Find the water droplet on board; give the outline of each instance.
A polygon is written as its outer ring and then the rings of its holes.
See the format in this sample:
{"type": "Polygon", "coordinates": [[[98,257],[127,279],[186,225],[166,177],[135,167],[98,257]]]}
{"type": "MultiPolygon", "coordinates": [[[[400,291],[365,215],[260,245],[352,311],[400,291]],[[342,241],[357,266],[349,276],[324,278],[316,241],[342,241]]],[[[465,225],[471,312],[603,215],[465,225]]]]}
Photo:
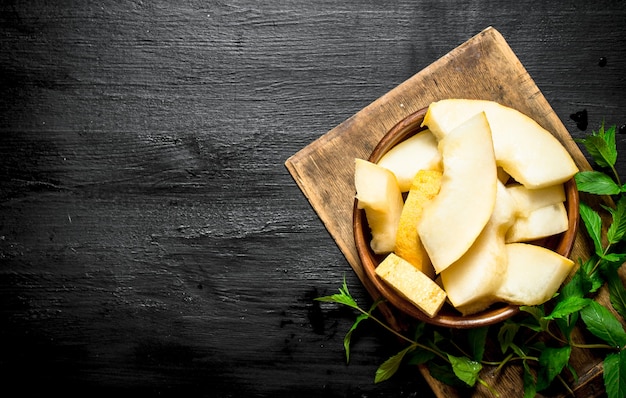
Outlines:
{"type": "Polygon", "coordinates": [[[618,130],[618,134],[626,134],[626,124],[621,124],[623,125],[619,126],[618,130]]]}
{"type": "Polygon", "coordinates": [[[579,129],[583,131],[587,129],[588,121],[587,113],[586,109],[581,110],[583,111],[579,111],[573,114],[570,114],[570,120],[571,118],[576,124],[578,128],[579,129]]]}
{"type": "Polygon", "coordinates": [[[601,67],[605,67],[607,64],[607,58],[605,57],[600,57],[598,63],[599,66],[601,67]]]}

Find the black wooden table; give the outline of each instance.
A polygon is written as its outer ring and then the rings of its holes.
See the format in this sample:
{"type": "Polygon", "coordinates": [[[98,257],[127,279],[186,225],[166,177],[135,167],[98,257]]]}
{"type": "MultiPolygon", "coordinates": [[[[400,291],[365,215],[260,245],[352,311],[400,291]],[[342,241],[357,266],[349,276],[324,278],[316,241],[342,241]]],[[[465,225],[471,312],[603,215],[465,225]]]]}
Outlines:
{"type": "MultiPolygon", "coordinates": [[[[626,3],[621,1],[512,2],[398,1],[232,1],[185,2],[39,1],[0,3],[0,373],[3,388],[24,397],[37,393],[89,396],[109,395],[318,397],[433,396],[416,369],[405,368],[391,381],[374,385],[375,368],[398,349],[393,338],[370,323],[354,335],[351,363],[346,366],[342,341],[356,314],[346,309],[318,304],[313,298],[336,292],[344,277],[357,300],[368,306],[368,295],[283,165],[287,158],[377,98],[486,27],[494,26],[502,33],[573,136],[579,137],[606,124],[626,124],[626,3]],[[587,111],[587,129],[569,115],[587,111]]],[[[617,145],[626,152],[626,138],[619,136],[617,145]]],[[[626,164],[622,158],[619,169],[626,175],[626,164]]]]}

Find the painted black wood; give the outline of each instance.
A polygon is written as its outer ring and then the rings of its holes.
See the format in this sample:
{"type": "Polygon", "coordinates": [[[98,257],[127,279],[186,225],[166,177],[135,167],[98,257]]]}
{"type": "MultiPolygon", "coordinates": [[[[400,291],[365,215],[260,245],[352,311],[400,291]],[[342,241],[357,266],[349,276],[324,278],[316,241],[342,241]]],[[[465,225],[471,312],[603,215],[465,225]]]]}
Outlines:
{"type": "MultiPolygon", "coordinates": [[[[187,2],[37,1],[0,3],[0,371],[4,385],[26,395],[36,392],[100,395],[121,394],[155,395],[335,397],[429,396],[428,388],[416,369],[405,369],[390,382],[373,385],[375,368],[398,349],[391,337],[370,324],[354,335],[351,363],[346,366],[342,341],[355,316],[350,310],[313,302],[314,297],[334,293],[345,277],[356,299],[369,306],[365,291],[283,165],[288,157],[442,55],[491,24],[502,33],[572,134],[578,138],[584,133],[569,116],[586,109],[589,132],[601,124],[626,124],[626,3],[618,1],[514,2],[398,1],[232,1],[187,2]]],[[[626,152],[626,141],[620,136],[617,144],[626,152]]]]}

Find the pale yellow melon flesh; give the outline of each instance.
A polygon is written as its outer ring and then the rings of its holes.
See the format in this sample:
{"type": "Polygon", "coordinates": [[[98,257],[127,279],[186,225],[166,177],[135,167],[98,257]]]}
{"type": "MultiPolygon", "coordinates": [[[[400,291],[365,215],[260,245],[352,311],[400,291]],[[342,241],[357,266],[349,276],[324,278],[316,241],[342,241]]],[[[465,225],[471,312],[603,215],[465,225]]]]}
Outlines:
{"type": "Polygon", "coordinates": [[[355,159],[355,179],[356,197],[358,201],[358,207],[365,210],[366,218],[372,234],[372,239],[370,245],[373,251],[378,254],[390,252],[394,249],[399,221],[403,206],[403,199],[396,178],[392,172],[371,162],[360,159],[355,159]]]}
{"type": "Polygon", "coordinates": [[[495,203],[497,184],[497,172],[490,130],[484,113],[479,113],[453,130],[439,141],[439,149],[442,155],[443,175],[440,192],[426,207],[418,225],[419,236],[432,262],[436,273],[440,273],[463,255],[474,242],[490,218],[495,203]]]}
{"type": "Polygon", "coordinates": [[[417,224],[423,213],[424,206],[438,194],[441,184],[442,173],[435,170],[419,170],[415,176],[408,194],[405,201],[399,223],[394,253],[409,262],[422,272],[431,278],[434,277],[434,270],[430,260],[419,238],[417,231],[417,224]]]}
{"type": "Polygon", "coordinates": [[[398,293],[416,306],[430,317],[434,317],[439,311],[446,299],[446,293],[431,279],[405,260],[391,252],[378,266],[375,271],[377,275],[393,288],[398,293]]]}
{"type": "Polygon", "coordinates": [[[573,268],[573,261],[550,250],[539,246],[523,243],[512,243],[506,245],[508,261],[507,271],[502,284],[496,294],[499,299],[506,302],[519,305],[539,305],[551,299],[573,268]]]}
{"type": "Polygon", "coordinates": [[[567,211],[563,202],[557,203],[539,208],[532,211],[525,217],[518,217],[506,233],[506,239],[507,243],[518,242],[527,242],[558,234],[567,230],[569,226],[567,211]]]}
{"type": "Polygon", "coordinates": [[[559,184],[548,186],[544,188],[534,189],[529,189],[520,184],[507,185],[507,190],[515,200],[517,209],[521,216],[528,216],[533,211],[546,206],[564,202],[566,199],[565,190],[563,184],[559,184]]]}
{"type": "Polygon", "coordinates": [[[496,159],[497,163],[514,179],[529,188],[537,188],[564,182],[570,179],[579,170],[570,155],[560,142],[549,132],[532,119],[518,111],[492,101],[460,99],[447,99],[431,103],[425,116],[423,123],[440,140],[469,118],[480,112],[485,112],[491,128],[496,159]]]}
{"type": "Polygon", "coordinates": [[[458,260],[441,272],[442,282],[451,304],[464,315],[472,314],[483,310],[495,302],[495,294],[501,283],[506,272],[507,262],[507,256],[504,237],[507,230],[514,221],[515,203],[503,184],[499,182],[494,210],[489,221],[477,239],[467,252],[458,260]]]}
{"type": "Polygon", "coordinates": [[[437,146],[437,142],[432,134],[429,130],[424,130],[409,138],[390,149],[386,154],[381,157],[377,164],[393,172],[397,179],[401,192],[407,192],[411,187],[412,181],[414,177],[419,170],[439,170],[441,158],[437,146]]]}

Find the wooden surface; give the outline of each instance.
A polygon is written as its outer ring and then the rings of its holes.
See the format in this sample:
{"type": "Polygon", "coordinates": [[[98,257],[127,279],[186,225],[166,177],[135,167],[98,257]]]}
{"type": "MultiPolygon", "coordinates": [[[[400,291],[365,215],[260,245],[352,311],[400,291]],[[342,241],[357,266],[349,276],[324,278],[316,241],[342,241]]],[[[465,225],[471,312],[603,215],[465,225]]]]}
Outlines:
{"type": "MultiPolygon", "coordinates": [[[[602,122],[626,124],[626,3],[617,1],[518,2],[401,1],[397,2],[271,1],[147,2],[79,1],[49,2],[0,2],[0,256],[0,370],[4,388],[25,397],[38,393],[84,396],[108,395],[236,397],[240,396],[287,397],[435,396],[417,369],[404,369],[390,382],[373,385],[374,370],[399,347],[393,339],[370,323],[355,335],[350,365],[345,364],[342,341],[355,316],[351,311],[314,302],[313,297],[334,293],[345,276],[353,296],[366,305],[370,298],[338,246],[285,167],[287,159],[488,26],[500,31],[559,118],[575,138],[583,135],[568,115],[587,109],[590,131],[602,122]]],[[[619,169],[626,176],[626,163],[620,158],[619,169]]],[[[617,144],[626,151],[622,135],[617,144]]]]}
{"type": "MultiPolygon", "coordinates": [[[[590,166],[583,154],[505,40],[496,29],[489,27],[413,76],[287,160],[287,167],[339,246],[353,269],[374,300],[380,299],[381,295],[367,275],[358,255],[354,242],[352,217],[354,204],[354,157],[367,158],[384,134],[393,126],[410,114],[426,107],[431,102],[447,98],[466,98],[496,101],[519,110],[532,118],[558,138],[568,150],[581,170],[589,170],[590,166]]],[[[581,364],[574,370],[586,379],[602,380],[597,366],[600,360],[591,356],[585,351],[575,351],[571,362],[581,364]],[[596,371],[591,375],[586,375],[590,371],[596,371]]],[[[500,394],[523,389],[522,377],[523,370],[520,366],[508,366],[494,387],[500,394]]],[[[462,396],[461,394],[432,379],[425,368],[421,369],[438,397],[462,396]]],[[[572,258],[588,258],[590,249],[581,230],[572,251],[572,258]]],[[[389,322],[399,330],[407,328],[397,320],[399,313],[392,308],[384,308],[384,314],[389,322]]],[[[475,390],[477,396],[488,394],[488,390],[481,386],[475,390]]],[[[482,373],[486,380],[493,369],[486,367],[482,373]]]]}

